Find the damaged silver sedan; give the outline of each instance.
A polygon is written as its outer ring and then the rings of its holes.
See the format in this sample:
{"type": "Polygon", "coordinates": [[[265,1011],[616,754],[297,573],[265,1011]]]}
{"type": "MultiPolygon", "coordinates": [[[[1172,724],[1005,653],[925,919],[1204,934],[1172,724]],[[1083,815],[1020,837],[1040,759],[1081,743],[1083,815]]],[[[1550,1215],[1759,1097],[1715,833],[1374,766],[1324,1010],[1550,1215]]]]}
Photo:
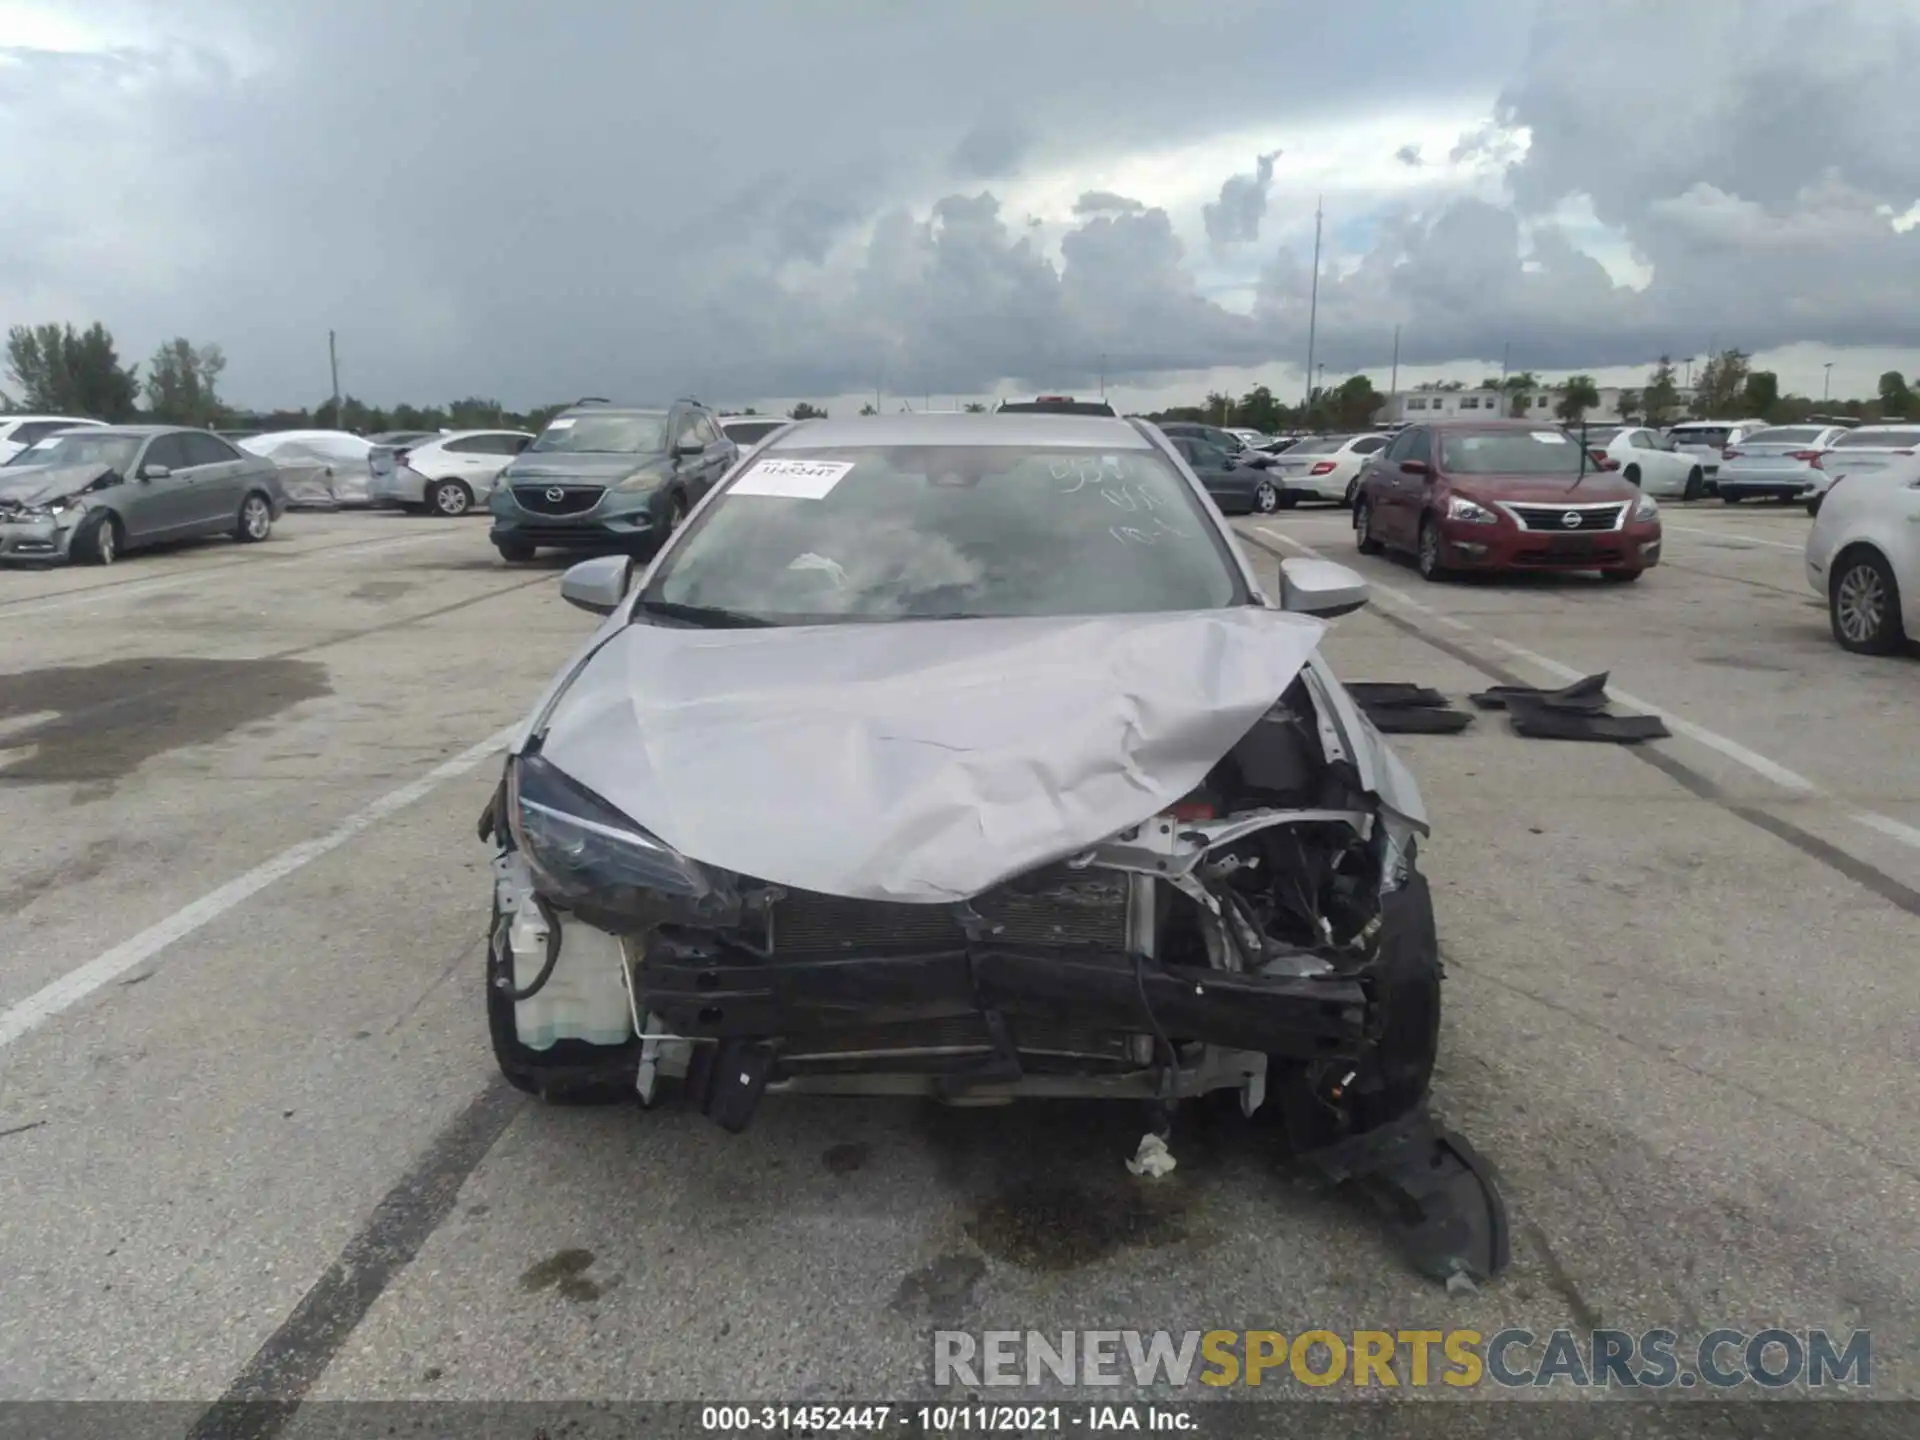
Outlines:
{"type": "Polygon", "coordinates": [[[733,1131],[747,1126],[764,1094],[915,1095],[975,1106],[1034,1096],[1134,1101],[1163,1138],[1180,1104],[1220,1091],[1333,1177],[1373,1184],[1427,1274],[1485,1277],[1507,1262],[1505,1217],[1487,1167],[1425,1108],[1439,1037],[1441,974],[1431,898],[1417,861],[1427,822],[1417,785],[1315,653],[1327,619],[1366,603],[1361,577],[1330,562],[1287,560],[1271,599],[1200,483],[1153,427],[1108,417],[905,416],[791,426],[747,456],[674,535],[636,584],[623,556],[576,565],[562,593],[608,619],[544,695],[518,738],[479,830],[497,849],[486,1005],[495,1052],[510,1082],[557,1103],[628,1097],[694,1106],[733,1131]]]}

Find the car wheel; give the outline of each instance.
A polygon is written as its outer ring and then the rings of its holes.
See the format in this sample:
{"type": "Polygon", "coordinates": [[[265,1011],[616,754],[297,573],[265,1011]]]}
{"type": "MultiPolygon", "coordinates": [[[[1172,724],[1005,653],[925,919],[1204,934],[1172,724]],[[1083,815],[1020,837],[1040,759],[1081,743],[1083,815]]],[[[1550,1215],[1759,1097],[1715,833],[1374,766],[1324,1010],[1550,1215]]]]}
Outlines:
{"type": "Polygon", "coordinates": [[[73,552],[89,563],[104,566],[111,565],[117,561],[124,547],[124,532],[119,521],[111,512],[101,511],[87,521],[71,542],[73,552]]]}
{"type": "Polygon", "coordinates": [[[1442,972],[1431,893],[1426,878],[1415,868],[1399,891],[1383,898],[1383,912],[1391,911],[1390,923],[1384,924],[1377,982],[1382,1025],[1363,1080],[1345,1087],[1345,1123],[1317,1092],[1315,1068],[1310,1062],[1276,1056],[1269,1057],[1266,1101],[1252,1118],[1257,1125],[1284,1127],[1290,1146],[1297,1151],[1316,1150],[1351,1135],[1375,1130],[1409,1113],[1429,1095],[1441,1034],[1442,972]]]}
{"type": "Polygon", "coordinates": [[[1718,496],[1724,504],[1730,505],[1739,503],[1742,497],[1738,494],[1721,490],[1718,496]]]}
{"type": "Polygon", "coordinates": [[[434,514],[444,517],[451,518],[467,514],[473,507],[473,494],[464,483],[456,479],[446,479],[435,483],[429,495],[429,507],[434,514]]]}
{"type": "Polygon", "coordinates": [[[1257,484],[1254,496],[1253,509],[1260,514],[1271,514],[1281,505],[1280,495],[1270,480],[1262,479],[1257,484]]]}
{"type": "Polygon", "coordinates": [[[1889,565],[1879,553],[1863,546],[1844,552],[1834,567],[1830,584],[1830,617],[1833,636],[1843,649],[1859,654],[1884,655],[1897,651],[1905,641],[1897,583],[1889,565]]]}
{"type": "Polygon", "coordinates": [[[1640,568],[1629,570],[1607,570],[1599,572],[1602,581],[1612,583],[1631,583],[1639,580],[1644,572],[1640,568]]]}
{"type": "Polygon", "coordinates": [[[1417,568],[1422,577],[1429,581],[1440,581],[1447,578],[1448,572],[1441,559],[1440,550],[1441,539],[1437,526],[1430,515],[1422,519],[1418,537],[1417,568]]]}
{"type": "Polygon", "coordinates": [[[1689,471],[1686,481],[1682,498],[1687,501],[1696,501],[1701,498],[1704,493],[1704,474],[1697,466],[1689,471]]]}
{"type": "Polygon", "coordinates": [[[641,1044],[633,1039],[620,1046],[600,1046],[577,1040],[559,1040],[545,1050],[535,1050],[520,1043],[515,1026],[514,1003],[501,981],[511,984],[511,967],[495,939],[502,917],[496,900],[488,933],[486,976],[486,1012],[492,1048],[500,1072],[513,1087],[553,1105],[582,1106],[638,1102],[636,1084],[641,1044]]]}
{"type": "Polygon", "coordinates": [[[1383,547],[1373,534],[1371,527],[1372,514],[1370,506],[1365,499],[1360,499],[1354,510],[1354,526],[1356,537],[1356,547],[1361,554],[1379,554],[1383,547]]]}
{"type": "Polygon", "coordinates": [[[509,563],[523,563],[535,559],[536,547],[528,543],[513,541],[496,542],[495,547],[503,560],[509,563]]]}
{"type": "Polygon", "coordinates": [[[1348,482],[1342,501],[1343,506],[1351,510],[1353,507],[1357,491],[1357,477],[1348,482]]]}
{"type": "Polygon", "coordinates": [[[237,518],[233,538],[242,543],[259,543],[269,538],[272,526],[272,514],[270,502],[265,495],[255,492],[249,494],[242,502],[237,518]]]}

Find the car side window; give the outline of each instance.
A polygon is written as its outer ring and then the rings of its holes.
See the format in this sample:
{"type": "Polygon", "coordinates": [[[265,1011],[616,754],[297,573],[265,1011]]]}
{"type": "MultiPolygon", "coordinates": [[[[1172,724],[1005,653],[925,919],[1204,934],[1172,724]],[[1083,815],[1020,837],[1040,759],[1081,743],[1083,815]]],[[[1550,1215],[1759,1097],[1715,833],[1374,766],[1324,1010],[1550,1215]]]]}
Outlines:
{"type": "Polygon", "coordinates": [[[216,435],[204,432],[179,437],[185,446],[188,466],[212,465],[232,462],[240,458],[237,452],[226,442],[216,435]]]}
{"type": "Polygon", "coordinates": [[[530,442],[528,437],[506,433],[485,437],[492,453],[500,455],[513,456],[520,454],[530,442]]]}
{"type": "Polygon", "coordinates": [[[441,447],[450,453],[467,454],[492,453],[488,441],[489,437],[474,436],[448,441],[441,447]]]}
{"type": "Polygon", "coordinates": [[[46,436],[68,429],[77,428],[64,421],[39,421],[37,422],[23,422],[16,427],[8,438],[14,443],[23,446],[30,446],[46,436]]]}
{"type": "Polygon", "coordinates": [[[692,436],[704,448],[720,444],[721,436],[710,419],[705,413],[695,412],[691,425],[692,436]]]}
{"type": "Polygon", "coordinates": [[[1411,440],[1417,432],[1411,429],[1403,431],[1393,440],[1382,458],[1389,466],[1396,465],[1411,454],[1411,440]]]}
{"type": "Polygon", "coordinates": [[[1385,442],[1378,437],[1363,437],[1352,444],[1351,448],[1354,453],[1365,455],[1373,453],[1383,448],[1385,442]]]}
{"type": "Polygon", "coordinates": [[[141,471],[160,466],[172,471],[187,469],[190,464],[182,437],[170,434],[157,437],[150,443],[141,462],[141,471]]]}

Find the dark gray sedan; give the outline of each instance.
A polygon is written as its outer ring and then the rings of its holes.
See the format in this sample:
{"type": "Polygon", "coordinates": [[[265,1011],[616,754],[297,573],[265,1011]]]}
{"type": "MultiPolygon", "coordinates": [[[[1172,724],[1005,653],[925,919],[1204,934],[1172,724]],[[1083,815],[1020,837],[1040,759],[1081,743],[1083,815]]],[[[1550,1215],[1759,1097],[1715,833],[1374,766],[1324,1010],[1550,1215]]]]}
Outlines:
{"type": "Polygon", "coordinates": [[[286,505],[274,462],[242,451],[213,432],[162,426],[113,426],[74,431],[48,438],[0,469],[0,560],[78,561],[110,565],[129,549],[159,542],[226,535],[244,543],[266,540],[286,505]]]}
{"type": "Polygon", "coordinates": [[[1271,513],[1277,509],[1289,507],[1295,502],[1281,490],[1264,467],[1247,463],[1241,456],[1230,454],[1219,447],[1185,435],[1169,434],[1168,440],[1192,469],[1223,514],[1271,513]]]}

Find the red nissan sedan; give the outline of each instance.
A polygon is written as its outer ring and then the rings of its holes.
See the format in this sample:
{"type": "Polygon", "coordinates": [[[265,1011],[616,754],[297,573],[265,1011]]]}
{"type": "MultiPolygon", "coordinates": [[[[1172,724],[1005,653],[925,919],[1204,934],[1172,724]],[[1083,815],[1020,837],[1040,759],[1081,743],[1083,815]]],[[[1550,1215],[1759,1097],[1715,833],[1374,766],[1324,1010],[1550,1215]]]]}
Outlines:
{"type": "Polygon", "coordinates": [[[1401,432],[1359,477],[1353,515],[1356,543],[1363,554],[1389,549],[1413,553],[1422,576],[1433,581],[1464,571],[1545,570],[1598,571],[1606,581],[1631,582],[1659,561],[1662,535],[1657,502],[1615,471],[1598,468],[1576,439],[1562,429],[1523,421],[1468,421],[1413,426],[1401,432]]]}

